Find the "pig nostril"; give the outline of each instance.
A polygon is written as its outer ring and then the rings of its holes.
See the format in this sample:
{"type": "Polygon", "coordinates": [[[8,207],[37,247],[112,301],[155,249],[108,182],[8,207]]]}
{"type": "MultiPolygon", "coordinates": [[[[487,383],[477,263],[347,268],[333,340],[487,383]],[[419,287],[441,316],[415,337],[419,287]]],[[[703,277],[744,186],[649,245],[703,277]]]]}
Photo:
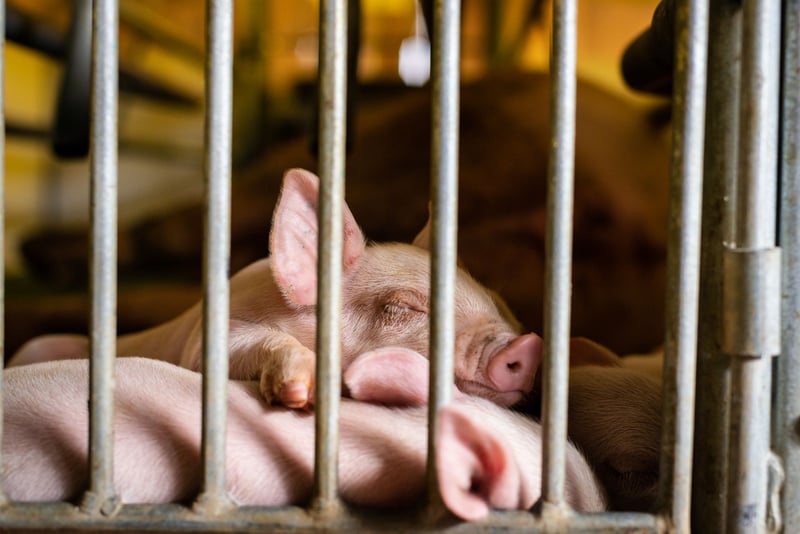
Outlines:
{"type": "Polygon", "coordinates": [[[507,368],[513,373],[519,372],[522,365],[518,362],[507,363],[507,368]]]}

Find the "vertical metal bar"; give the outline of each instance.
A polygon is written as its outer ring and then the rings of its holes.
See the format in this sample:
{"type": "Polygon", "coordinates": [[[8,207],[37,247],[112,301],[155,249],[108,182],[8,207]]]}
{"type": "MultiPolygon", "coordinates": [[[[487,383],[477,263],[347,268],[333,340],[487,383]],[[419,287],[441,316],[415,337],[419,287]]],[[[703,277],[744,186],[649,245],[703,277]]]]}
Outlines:
{"type": "Polygon", "coordinates": [[[577,3],[573,0],[554,0],[553,5],[553,23],[550,66],[551,76],[550,100],[551,141],[548,180],[545,294],[543,339],[544,345],[542,409],[543,417],[543,467],[542,493],[545,506],[560,508],[564,506],[565,478],[565,452],[567,433],[567,379],[569,355],[572,237],[572,220],[574,177],[577,3]]]}
{"type": "Polygon", "coordinates": [[[345,171],[346,109],[347,87],[347,0],[322,0],[320,4],[319,74],[320,80],[320,142],[319,161],[320,183],[319,214],[319,252],[317,342],[315,478],[313,507],[318,513],[325,514],[338,511],[338,436],[339,400],[341,393],[341,347],[340,326],[343,230],[343,206],[345,171]]]}
{"type": "Polygon", "coordinates": [[[774,407],[774,425],[775,445],[783,461],[786,474],[782,497],[782,513],[785,532],[800,532],[800,325],[797,320],[800,315],[800,202],[800,0],[784,0],[783,5],[783,65],[781,125],[781,151],[780,172],[781,176],[780,243],[782,251],[782,352],[777,362],[777,389],[774,407]]]}
{"type": "Polygon", "coordinates": [[[119,503],[113,487],[113,413],[114,363],[116,351],[117,183],[118,63],[118,0],[95,0],[92,30],[92,72],[91,155],[90,159],[91,179],[91,277],[90,284],[92,300],[91,314],[90,413],[89,445],[90,477],[89,489],[82,504],[84,510],[93,514],[112,514],[119,503]]]}
{"type": "Polygon", "coordinates": [[[723,244],[733,242],[733,207],[735,203],[735,188],[738,134],[739,86],[739,63],[741,7],[737,0],[711,0],[709,6],[708,69],[706,107],[706,138],[705,147],[700,291],[695,426],[695,438],[692,489],[692,528],[698,532],[725,532],[730,380],[730,358],[722,353],[720,334],[722,326],[722,260],[723,244]]]}
{"type": "MultiPolygon", "coordinates": [[[[4,327],[5,321],[5,285],[4,281],[5,265],[5,212],[4,208],[5,202],[5,190],[4,186],[5,178],[5,119],[4,112],[5,100],[4,96],[5,78],[5,34],[0,35],[0,267],[0,316],[0,357],[5,363],[5,331],[4,327]]],[[[2,443],[3,415],[3,370],[4,366],[0,366],[0,443],[2,443]]],[[[0,27],[5,28],[5,2],[0,2],[0,27]]],[[[7,502],[7,497],[0,481],[0,506],[7,502]]],[[[0,465],[3,465],[2,458],[2,449],[0,446],[0,465]]]]}
{"type": "Polygon", "coordinates": [[[232,29],[233,5],[232,0],[208,0],[206,10],[206,71],[205,162],[206,198],[205,242],[203,269],[204,285],[203,316],[203,421],[202,444],[203,473],[202,490],[195,505],[195,511],[209,515],[219,514],[231,505],[226,493],[225,470],[226,407],[226,391],[228,376],[229,316],[230,196],[232,116],[232,29]]]}
{"type": "Polygon", "coordinates": [[[432,205],[431,248],[432,253],[431,286],[430,357],[431,362],[427,477],[428,483],[428,502],[433,508],[440,501],[435,464],[435,430],[439,409],[452,400],[454,368],[453,357],[455,334],[454,297],[457,248],[458,159],[460,83],[460,2],[456,0],[437,0],[434,5],[433,22],[432,81],[431,195],[432,205]]]}
{"type": "Polygon", "coordinates": [[[675,3],[676,59],[674,67],[673,112],[673,149],[670,178],[670,200],[665,348],[663,430],[659,503],[662,512],[669,515],[677,532],[690,532],[691,479],[699,288],[699,276],[704,130],[705,113],[708,0],[683,0],[675,3]]]}
{"type": "MultiPolygon", "coordinates": [[[[770,250],[775,244],[775,219],[777,196],[777,138],[778,128],[780,3],[769,0],[744,1],[742,28],[742,62],[739,124],[740,128],[738,161],[739,173],[737,184],[735,246],[746,251],[770,250]]],[[[771,378],[771,354],[734,354],[732,364],[731,413],[727,532],[751,532],[755,528],[763,528],[765,520],[767,485],[767,460],[769,449],[769,409],[771,378]]],[[[756,287],[748,283],[741,290],[752,295],[756,287]]]]}

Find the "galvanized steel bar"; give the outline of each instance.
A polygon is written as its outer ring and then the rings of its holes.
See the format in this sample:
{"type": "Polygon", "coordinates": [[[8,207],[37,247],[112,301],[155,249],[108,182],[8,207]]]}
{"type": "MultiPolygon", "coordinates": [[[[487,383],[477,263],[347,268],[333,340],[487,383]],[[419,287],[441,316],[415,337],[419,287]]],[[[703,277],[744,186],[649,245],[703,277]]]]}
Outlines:
{"type": "Polygon", "coordinates": [[[690,512],[696,353],[697,345],[701,217],[703,176],[703,156],[705,115],[708,0],[684,0],[675,3],[675,57],[673,83],[673,106],[675,110],[673,128],[673,150],[670,176],[669,237],[667,257],[667,289],[665,341],[663,426],[659,502],[660,511],[670,518],[677,532],[690,532],[690,512]]]}
{"type": "Polygon", "coordinates": [[[775,447],[781,456],[786,476],[782,496],[782,512],[785,532],[800,532],[800,425],[800,325],[797,320],[800,315],[800,205],[800,97],[800,0],[784,0],[783,5],[783,51],[780,170],[781,180],[780,231],[779,240],[782,252],[782,351],[777,363],[776,397],[773,406],[773,431],[775,447]]]}
{"type": "Polygon", "coordinates": [[[206,44],[207,50],[206,71],[205,160],[206,200],[205,241],[203,271],[204,285],[203,318],[203,419],[202,445],[203,473],[202,491],[195,504],[195,510],[208,515],[218,514],[230,506],[225,484],[226,394],[228,374],[229,318],[229,287],[228,276],[230,249],[230,197],[232,110],[232,34],[233,0],[208,0],[206,7],[206,44]]]}
{"type": "MultiPolygon", "coordinates": [[[[752,0],[744,3],[742,26],[742,59],[739,126],[738,176],[736,205],[735,250],[755,253],[772,249],[775,244],[775,218],[777,198],[777,138],[778,128],[780,4],[769,0],[752,0]]],[[[726,532],[748,532],[764,528],[767,496],[767,461],[769,449],[769,409],[771,378],[771,353],[751,354],[732,352],[731,414],[728,500],[726,532]]],[[[748,283],[741,286],[743,293],[755,296],[757,286],[748,283]]],[[[765,352],[770,344],[765,340],[765,352]]]]}
{"type": "MultiPolygon", "coordinates": [[[[4,221],[5,189],[4,185],[5,181],[5,122],[4,109],[5,103],[4,90],[0,90],[0,266],[3,266],[0,270],[0,357],[5,363],[5,319],[5,285],[4,281],[5,265],[5,226],[4,221]]],[[[5,33],[0,38],[0,88],[5,88],[5,61],[5,33]]],[[[2,443],[3,415],[3,370],[4,366],[0,366],[0,443],[2,443]]],[[[5,2],[0,2],[0,27],[5,28],[5,2]]],[[[0,507],[8,501],[0,480],[0,507]]],[[[2,465],[2,450],[0,446],[0,465],[2,465]]]]}
{"type": "Polygon", "coordinates": [[[91,234],[90,285],[92,302],[90,339],[91,353],[90,372],[89,489],[81,506],[90,514],[112,514],[119,503],[113,485],[113,412],[114,364],[116,349],[117,182],[118,64],[118,0],[97,0],[94,5],[92,51],[92,92],[90,169],[91,173],[91,234]]]}
{"type": "Polygon", "coordinates": [[[439,408],[451,401],[454,377],[453,355],[455,336],[454,296],[457,249],[457,226],[460,75],[460,2],[456,0],[435,0],[433,16],[432,83],[431,194],[432,204],[431,249],[432,255],[431,276],[430,360],[431,364],[430,384],[427,476],[429,504],[435,507],[439,501],[438,485],[435,468],[435,431],[439,408]]]}
{"type": "Polygon", "coordinates": [[[347,74],[347,0],[321,0],[320,5],[319,75],[320,81],[319,169],[320,177],[319,220],[319,251],[316,394],[316,450],[313,506],[317,513],[323,514],[338,511],[338,437],[339,400],[341,393],[341,334],[340,325],[343,235],[343,204],[344,200],[347,74]]]}
{"type": "Polygon", "coordinates": [[[550,63],[551,78],[550,93],[550,119],[551,141],[548,173],[547,223],[543,337],[544,343],[542,407],[543,421],[543,467],[542,494],[545,507],[542,513],[548,513],[547,507],[562,508],[565,504],[565,453],[567,434],[567,387],[569,358],[572,240],[572,214],[573,206],[575,129],[577,2],[573,0],[554,0],[553,5],[553,22],[550,63]]]}
{"type": "MultiPolygon", "coordinates": [[[[523,532],[530,533],[553,532],[552,525],[548,525],[541,517],[524,511],[493,512],[490,518],[491,526],[485,521],[454,523],[452,517],[446,517],[435,523],[420,522],[418,513],[409,513],[409,509],[393,510],[344,509],[342,514],[324,519],[308,514],[305,509],[295,506],[275,508],[247,506],[233,509],[224,515],[213,517],[203,517],[180,505],[172,504],[124,504],[112,520],[80,514],[71,503],[18,503],[14,502],[0,510],[0,525],[8,530],[27,528],[35,531],[65,529],[88,529],[128,531],[133,532],[173,530],[179,532],[320,532],[413,532],[417,533],[478,534],[490,532],[523,532]]],[[[619,512],[614,514],[580,513],[570,514],[563,523],[565,532],[627,532],[648,533],[669,532],[663,520],[651,514],[619,512]]]]}
{"type": "Polygon", "coordinates": [[[702,223],[701,271],[697,367],[696,377],[695,436],[692,489],[692,528],[697,532],[725,532],[727,482],[730,378],[730,358],[722,353],[721,343],[722,317],[722,256],[724,243],[733,242],[733,208],[735,204],[735,189],[738,134],[739,88],[739,64],[741,5],[737,0],[710,0],[709,7],[708,76],[707,80],[705,148],[702,223]]]}

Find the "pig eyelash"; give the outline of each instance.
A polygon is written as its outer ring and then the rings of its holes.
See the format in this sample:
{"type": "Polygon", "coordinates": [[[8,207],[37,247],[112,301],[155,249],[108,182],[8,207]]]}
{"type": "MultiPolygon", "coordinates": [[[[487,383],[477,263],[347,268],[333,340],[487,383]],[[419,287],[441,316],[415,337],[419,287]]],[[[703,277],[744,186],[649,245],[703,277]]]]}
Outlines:
{"type": "Polygon", "coordinates": [[[391,302],[385,304],[383,308],[383,313],[391,317],[395,317],[402,314],[411,313],[427,313],[426,311],[414,306],[407,303],[401,302],[391,302]]]}

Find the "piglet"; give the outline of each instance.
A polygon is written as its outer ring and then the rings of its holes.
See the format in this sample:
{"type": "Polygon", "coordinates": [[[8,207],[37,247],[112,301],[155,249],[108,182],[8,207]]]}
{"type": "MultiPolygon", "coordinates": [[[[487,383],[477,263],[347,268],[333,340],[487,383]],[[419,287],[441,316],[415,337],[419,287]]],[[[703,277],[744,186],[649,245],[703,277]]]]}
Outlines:
{"type": "MultiPolygon", "coordinates": [[[[315,369],[315,335],[317,291],[317,222],[318,178],[307,170],[293,169],[285,173],[282,191],[274,213],[270,242],[272,256],[253,263],[232,277],[230,284],[230,378],[260,380],[260,391],[268,403],[279,402],[286,406],[300,408],[312,403],[315,369]]],[[[358,355],[385,346],[402,346],[426,356],[428,352],[430,261],[425,230],[412,244],[393,243],[366,245],[364,236],[345,205],[343,227],[342,365],[345,370],[358,355]]],[[[541,339],[534,334],[520,336],[508,314],[504,314],[491,294],[459,267],[456,278],[455,301],[455,383],[462,391],[489,399],[506,407],[519,402],[531,390],[541,357],[541,339]]],[[[143,356],[161,359],[194,370],[200,369],[202,338],[202,301],[172,321],[145,331],[120,337],[117,344],[119,356],[143,356]]],[[[22,347],[9,363],[15,365],[56,358],[84,357],[88,353],[86,339],[60,335],[37,338],[22,347]]]]}
{"type": "Polygon", "coordinates": [[[571,356],[569,378],[568,434],[586,456],[606,489],[610,508],[615,510],[652,511],[657,497],[661,450],[662,420],[662,393],[660,368],[655,372],[651,360],[660,366],[662,359],[658,356],[619,356],[601,345],[583,338],[571,339],[571,356]]]}
{"type": "MultiPolygon", "coordinates": [[[[127,358],[116,361],[114,440],[114,483],[121,500],[128,503],[188,502],[197,494],[200,482],[201,376],[197,373],[151,359],[127,358]]],[[[86,488],[88,369],[87,360],[61,360],[9,369],[4,376],[3,461],[4,489],[13,501],[76,500],[86,488]]],[[[541,478],[541,428],[532,420],[477,397],[460,395],[456,403],[441,409],[437,431],[438,475],[444,502],[455,515],[468,520],[484,518],[491,508],[529,509],[539,497],[541,478]]],[[[312,492],[314,416],[308,412],[266,406],[256,382],[228,382],[228,406],[226,483],[231,497],[238,504],[276,506],[307,503],[312,492]]],[[[344,399],[340,408],[339,489],[343,500],[360,506],[397,507],[414,504],[424,494],[427,426],[426,407],[390,407],[344,399]]],[[[421,356],[406,349],[383,348],[377,353],[409,363],[383,369],[380,358],[355,362],[348,377],[352,391],[368,390],[377,399],[383,390],[388,398],[401,396],[410,383],[425,381],[416,371],[427,372],[427,363],[421,356]],[[398,376],[392,376],[397,368],[404,371],[398,376]]],[[[567,500],[576,510],[597,511],[605,508],[604,494],[583,456],[572,446],[568,449],[567,500]]]]}

